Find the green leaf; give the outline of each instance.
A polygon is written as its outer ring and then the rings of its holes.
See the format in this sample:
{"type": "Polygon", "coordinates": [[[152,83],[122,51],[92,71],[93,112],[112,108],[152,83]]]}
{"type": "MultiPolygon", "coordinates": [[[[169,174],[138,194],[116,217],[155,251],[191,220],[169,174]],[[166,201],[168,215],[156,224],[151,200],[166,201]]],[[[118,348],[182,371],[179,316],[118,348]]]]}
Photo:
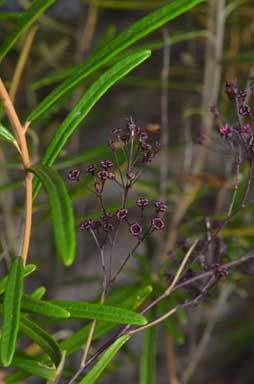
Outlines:
{"type": "Polygon", "coordinates": [[[40,314],[55,318],[66,318],[70,317],[70,313],[66,310],[56,305],[46,301],[34,298],[32,296],[24,295],[23,294],[21,306],[22,310],[23,310],[40,314]]]}
{"type": "Polygon", "coordinates": [[[24,355],[20,353],[16,353],[14,357],[12,362],[12,366],[18,369],[39,377],[49,380],[53,379],[56,372],[56,370],[55,366],[50,366],[45,363],[41,361],[36,361],[36,360],[24,355]]]}
{"type": "Polygon", "coordinates": [[[39,345],[44,352],[49,355],[49,356],[57,367],[61,361],[62,355],[61,349],[57,343],[51,335],[34,322],[22,315],[20,323],[20,330],[27,336],[32,340],[39,345]]]}
{"type": "Polygon", "coordinates": [[[18,371],[14,373],[12,373],[5,378],[5,384],[15,384],[19,382],[22,382],[23,379],[27,378],[28,374],[26,372],[18,371]]]}
{"type": "MultiPolygon", "coordinates": [[[[128,286],[126,287],[122,287],[116,291],[111,294],[108,298],[109,304],[114,305],[118,305],[124,308],[135,309],[142,304],[151,293],[152,287],[150,286],[131,286],[133,287],[128,286]]],[[[69,355],[83,347],[87,339],[90,329],[91,325],[88,324],[61,342],[60,345],[63,350],[67,350],[67,355],[69,355]]],[[[98,322],[93,336],[93,340],[96,340],[113,328],[115,324],[107,322],[98,322]]]]}
{"type": "MultiPolygon", "coordinates": [[[[24,267],[24,277],[28,276],[29,275],[36,270],[36,265],[32,264],[29,264],[24,267]]],[[[0,280],[0,294],[2,294],[5,290],[6,284],[8,279],[8,275],[6,276],[0,280]]]]}
{"type": "Polygon", "coordinates": [[[155,376],[156,354],[156,327],[150,327],[144,331],[144,335],[142,352],[141,356],[140,365],[140,369],[139,384],[154,384],[155,382],[155,376]]]}
{"type": "Polygon", "coordinates": [[[99,304],[90,303],[74,301],[52,301],[52,303],[65,309],[70,313],[70,318],[84,318],[93,319],[112,322],[122,324],[144,325],[148,323],[147,322],[146,318],[138,313],[129,310],[114,306],[99,304]]]}
{"type": "Polygon", "coordinates": [[[134,24],[115,38],[108,44],[102,48],[93,55],[83,64],[72,69],[74,73],[70,76],[50,93],[33,111],[28,117],[27,120],[31,121],[36,119],[54,104],[67,92],[77,85],[89,75],[106,63],[119,53],[132,44],[160,27],[164,24],[174,19],[178,16],[186,12],[204,0],[172,0],[169,4],[151,13],[134,24]]]}
{"type": "Polygon", "coordinates": [[[52,219],[54,236],[57,250],[64,265],[68,266],[73,263],[75,255],[75,234],[74,217],[71,202],[65,185],[61,177],[55,170],[51,169],[44,165],[36,165],[31,168],[31,170],[41,181],[45,188],[48,196],[51,219],[52,219]]]}
{"type": "Polygon", "coordinates": [[[41,286],[37,288],[31,295],[32,297],[36,299],[40,299],[44,296],[46,292],[46,288],[43,286],[41,286]]]}
{"type": "Polygon", "coordinates": [[[10,49],[11,49],[18,39],[29,27],[42,13],[46,9],[53,4],[56,0],[34,0],[30,7],[24,12],[22,14],[18,19],[14,27],[5,39],[3,43],[0,47],[0,63],[10,49]]]}
{"type": "Polygon", "coordinates": [[[16,141],[15,140],[15,138],[9,130],[5,128],[1,123],[0,125],[0,136],[7,141],[12,142],[16,141]]]}
{"type": "Polygon", "coordinates": [[[0,351],[2,364],[5,368],[10,365],[12,361],[15,350],[16,342],[17,337],[19,328],[20,314],[21,300],[23,289],[24,269],[23,265],[23,261],[21,257],[16,257],[12,262],[6,285],[3,306],[3,323],[2,328],[1,347],[0,351]]]}
{"type": "MultiPolygon", "coordinates": [[[[111,86],[150,56],[150,51],[144,51],[132,55],[125,59],[120,61],[107,71],[88,89],[62,123],[57,130],[48,146],[42,159],[42,163],[48,166],[51,166],[64,146],[68,139],[81,122],[96,103],[111,86]]],[[[40,183],[34,181],[34,197],[36,196],[40,187],[40,183]]]]}
{"type": "Polygon", "coordinates": [[[98,378],[99,377],[122,346],[128,341],[129,337],[128,335],[123,335],[112,344],[105,352],[100,359],[93,367],[88,373],[79,383],[80,384],[93,384],[98,378]]]}
{"type": "Polygon", "coordinates": [[[55,164],[54,167],[56,170],[74,166],[74,165],[81,164],[81,163],[86,164],[92,162],[97,162],[99,158],[101,160],[107,156],[107,159],[110,154],[108,146],[104,145],[101,145],[87,150],[83,152],[60,161],[55,164]]]}

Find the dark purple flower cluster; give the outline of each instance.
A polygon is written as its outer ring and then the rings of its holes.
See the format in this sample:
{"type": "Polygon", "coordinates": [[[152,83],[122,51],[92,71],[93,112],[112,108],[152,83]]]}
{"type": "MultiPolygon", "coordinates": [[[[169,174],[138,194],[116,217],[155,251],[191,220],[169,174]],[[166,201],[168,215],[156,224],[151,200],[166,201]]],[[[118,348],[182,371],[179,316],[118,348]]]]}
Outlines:
{"type": "MultiPolygon", "coordinates": [[[[225,90],[229,100],[231,102],[234,109],[235,117],[234,121],[231,123],[227,122],[223,122],[222,118],[221,118],[216,106],[212,106],[211,110],[215,117],[216,121],[218,125],[218,131],[221,136],[229,145],[231,150],[234,149],[234,150],[241,149],[241,152],[244,153],[246,158],[249,160],[253,153],[254,137],[254,118],[252,113],[254,110],[249,104],[248,99],[248,91],[239,89],[237,82],[230,83],[226,83],[225,90]]],[[[249,92],[252,96],[251,83],[249,92]]],[[[235,155],[238,151],[233,151],[235,155]]]]}
{"type": "Polygon", "coordinates": [[[154,144],[148,143],[149,137],[148,133],[140,129],[134,122],[132,118],[128,118],[125,129],[113,129],[111,132],[111,137],[109,141],[109,146],[114,152],[118,148],[132,146],[133,154],[133,161],[135,158],[135,163],[136,169],[143,164],[151,162],[160,150],[160,145],[156,142],[154,144]]]}
{"type": "MultiPolygon", "coordinates": [[[[113,153],[115,160],[105,159],[96,164],[87,165],[86,172],[94,177],[94,190],[95,194],[98,198],[102,213],[100,220],[89,219],[83,222],[80,226],[80,230],[93,231],[93,236],[97,236],[98,242],[103,241],[109,236],[111,232],[117,233],[117,230],[122,223],[128,226],[129,233],[140,241],[141,241],[154,230],[158,231],[165,229],[165,221],[160,216],[161,213],[165,213],[167,209],[167,204],[162,201],[149,201],[147,198],[141,197],[136,200],[136,205],[139,209],[139,222],[129,222],[129,213],[126,207],[127,197],[130,189],[142,173],[145,163],[149,163],[159,151],[161,146],[156,142],[149,142],[149,133],[141,130],[134,122],[132,118],[128,118],[125,129],[112,129],[111,136],[109,142],[109,146],[113,153]],[[109,180],[113,180],[121,189],[122,197],[121,208],[113,213],[106,212],[104,207],[103,198],[104,185],[109,180]],[[147,206],[153,207],[154,211],[153,215],[147,220],[144,211],[147,206]],[[121,163],[124,158],[124,164],[121,163]]],[[[70,173],[69,178],[73,180],[79,179],[80,174],[73,169],[70,173]]]]}

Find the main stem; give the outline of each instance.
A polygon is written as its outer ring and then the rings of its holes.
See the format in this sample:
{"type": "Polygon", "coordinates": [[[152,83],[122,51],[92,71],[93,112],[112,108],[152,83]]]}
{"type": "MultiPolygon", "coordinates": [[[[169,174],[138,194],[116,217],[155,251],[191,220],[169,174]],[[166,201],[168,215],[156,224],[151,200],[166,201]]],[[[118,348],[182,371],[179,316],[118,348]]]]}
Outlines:
{"type": "Polygon", "coordinates": [[[13,129],[14,135],[17,141],[18,146],[19,150],[22,160],[24,169],[26,173],[25,179],[26,193],[26,204],[25,225],[23,241],[21,256],[23,260],[25,266],[28,254],[31,233],[32,217],[32,174],[28,171],[31,165],[27,143],[26,138],[26,128],[29,126],[28,122],[23,128],[19,119],[9,95],[1,79],[0,80],[0,98],[4,105],[5,112],[8,118],[13,129]]]}

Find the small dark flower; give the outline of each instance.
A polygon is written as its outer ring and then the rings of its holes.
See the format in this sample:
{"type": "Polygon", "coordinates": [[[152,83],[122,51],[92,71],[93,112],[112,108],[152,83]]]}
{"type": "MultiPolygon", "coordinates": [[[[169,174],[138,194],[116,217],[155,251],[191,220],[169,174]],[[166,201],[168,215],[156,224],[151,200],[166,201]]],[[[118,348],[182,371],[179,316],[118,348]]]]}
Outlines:
{"type": "Polygon", "coordinates": [[[210,108],[210,110],[216,117],[219,116],[219,113],[217,108],[215,104],[213,104],[210,108]]]}
{"type": "Polygon", "coordinates": [[[137,223],[134,223],[129,226],[129,231],[131,234],[132,235],[136,237],[137,237],[141,234],[143,230],[141,225],[137,223]]]}
{"type": "Polygon", "coordinates": [[[108,172],[108,179],[113,180],[114,180],[116,176],[115,175],[113,172],[108,172]]]}
{"type": "Polygon", "coordinates": [[[108,177],[108,171],[104,170],[100,170],[102,171],[97,172],[97,176],[100,180],[105,181],[108,177]]]}
{"type": "Polygon", "coordinates": [[[70,170],[68,173],[68,180],[73,181],[79,181],[80,179],[80,174],[81,174],[80,170],[76,169],[72,169],[74,170],[70,170]]]}
{"type": "Polygon", "coordinates": [[[233,83],[227,83],[226,81],[225,91],[230,101],[231,100],[235,100],[236,96],[238,93],[238,88],[236,83],[235,82],[233,83]]]}
{"type": "Polygon", "coordinates": [[[106,213],[101,217],[103,221],[108,221],[112,219],[113,218],[113,214],[108,212],[109,213],[106,213]]]}
{"type": "Polygon", "coordinates": [[[130,119],[128,119],[127,127],[130,133],[130,136],[133,137],[137,135],[138,135],[138,134],[140,130],[136,125],[131,117],[130,119]]]}
{"type": "Polygon", "coordinates": [[[116,214],[116,215],[119,220],[123,220],[123,219],[127,218],[128,214],[128,210],[124,208],[121,208],[123,209],[119,209],[116,214]]]}
{"type": "Polygon", "coordinates": [[[154,204],[156,208],[159,212],[165,212],[167,209],[167,204],[163,201],[156,201],[154,204]]]}
{"type": "Polygon", "coordinates": [[[251,128],[250,124],[243,124],[245,125],[241,126],[241,132],[243,135],[247,135],[248,136],[251,132],[251,128]]]}
{"type": "Polygon", "coordinates": [[[139,138],[141,142],[146,141],[148,139],[148,135],[145,131],[141,131],[139,135],[139,138]]]}
{"type": "Polygon", "coordinates": [[[239,107],[239,114],[243,116],[247,116],[250,112],[250,106],[247,104],[245,104],[239,107]]]}
{"type": "Polygon", "coordinates": [[[142,151],[146,152],[151,150],[151,145],[145,142],[142,142],[140,147],[142,151]]]}
{"type": "Polygon", "coordinates": [[[91,229],[93,224],[93,220],[89,219],[80,224],[80,230],[89,230],[91,229]]]}
{"type": "Polygon", "coordinates": [[[142,163],[149,163],[153,160],[154,156],[154,154],[150,151],[149,151],[145,153],[142,159],[142,163]]]}
{"type": "Polygon", "coordinates": [[[149,200],[145,198],[138,198],[136,201],[136,205],[141,208],[144,209],[145,207],[149,205],[149,200]]]}
{"type": "Polygon", "coordinates": [[[112,161],[108,160],[104,160],[100,162],[101,167],[107,170],[109,168],[113,166],[113,165],[112,161]]]}
{"type": "Polygon", "coordinates": [[[86,168],[86,172],[90,173],[94,175],[96,171],[97,167],[96,164],[91,164],[86,168]]]}
{"type": "Polygon", "coordinates": [[[246,99],[247,95],[247,91],[245,90],[240,90],[237,95],[237,98],[241,99],[243,101],[246,99]]]}
{"type": "Polygon", "coordinates": [[[109,223],[105,223],[103,226],[104,231],[107,232],[112,232],[114,230],[114,226],[113,225],[109,223]]]}
{"type": "Polygon", "coordinates": [[[158,217],[154,217],[151,222],[152,225],[155,230],[163,230],[165,227],[165,222],[162,218],[158,217]]]}
{"type": "Polygon", "coordinates": [[[121,139],[122,143],[127,144],[129,140],[129,136],[126,134],[124,134],[120,136],[120,141],[121,139]]]}
{"type": "Polygon", "coordinates": [[[91,226],[92,229],[99,229],[102,225],[102,223],[98,220],[93,220],[91,226]]]}
{"type": "Polygon", "coordinates": [[[127,173],[127,176],[128,180],[132,180],[131,181],[135,179],[136,175],[134,172],[130,171],[127,173]]]}
{"type": "Polygon", "coordinates": [[[219,128],[219,132],[221,135],[222,136],[226,138],[229,137],[232,132],[232,130],[231,126],[227,123],[226,123],[221,127],[219,128]]]}
{"type": "Polygon", "coordinates": [[[122,131],[121,129],[117,128],[118,129],[113,129],[111,132],[113,136],[117,136],[121,135],[122,131]]]}
{"type": "Polygon", "coordinates": [[[109,140],[108,143],[108,147],[113,151],[117,150],[116,149],[114,142],[111,140],[109,140]]]}

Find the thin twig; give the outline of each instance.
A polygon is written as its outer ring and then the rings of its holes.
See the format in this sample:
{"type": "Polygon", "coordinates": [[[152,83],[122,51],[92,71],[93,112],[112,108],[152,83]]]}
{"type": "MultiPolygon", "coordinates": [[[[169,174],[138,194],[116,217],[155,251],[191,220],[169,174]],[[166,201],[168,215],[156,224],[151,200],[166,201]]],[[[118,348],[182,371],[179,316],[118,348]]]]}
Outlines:
{"type": "Polygon", "coordinates": [[[22,73],[25,67],[29,54],[35,34],[37,30],[37,26],[33,26],[27,34],[22,48],[14,74],[11,84],[10,91],[9,90],[10,99],[11,99],[13,103],[14,101],[20,81],[22,73]]]}
{"type": "Polygon", "coordinates": [[[163,30],[164,47],[163,52],[163,62],[161,76],[161,138],[161,142],[162,148],[160,166],[160,192],[162,199],[165,198],[166,189],[168,172],[169,163],[167,150],[169,142],[169,137],[168,114],[168,105],[169,101],[168,99],[169,85],[168,87],[169,81],[170,53],[170,43],[168,31],[165,27],[163,30]]]}
{"type": "MultiPolygon", "coordinates": [[[[170,295],[178,280],[187,262],[198,242],[198,240],[196,240],[189,249],[184,258],[172,282],[169,287],[164,293],[166,296],[170,295]]],[[[130,335],[146,329],[159,323],[166,319],[168,317],[172,315],[177,309],[178,308],[173,308],[165,314],[157,319],[143,326],[130,331],[129,333],[130,335]]]]}

